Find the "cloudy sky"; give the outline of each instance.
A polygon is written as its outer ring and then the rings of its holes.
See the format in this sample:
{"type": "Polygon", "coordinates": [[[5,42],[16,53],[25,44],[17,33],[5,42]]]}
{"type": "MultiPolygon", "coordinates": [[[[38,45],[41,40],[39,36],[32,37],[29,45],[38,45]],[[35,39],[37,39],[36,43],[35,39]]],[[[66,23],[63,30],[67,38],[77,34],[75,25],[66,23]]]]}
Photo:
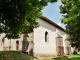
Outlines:
{"type": "Polygon", "coordinates": [[[48,6],[47,6],[42,10],[43,14],[43,16],[44,16],[50,19],[54,22],[58,24],[59,25],[64,28],[64,24],[62,24],[60,20],[62,17],[63,16],[59,13],[60,11],[59,7],[61,4],[60,0],[58,0],[58,2],[52,4],[50,3],[49,2],[48,6]]]}

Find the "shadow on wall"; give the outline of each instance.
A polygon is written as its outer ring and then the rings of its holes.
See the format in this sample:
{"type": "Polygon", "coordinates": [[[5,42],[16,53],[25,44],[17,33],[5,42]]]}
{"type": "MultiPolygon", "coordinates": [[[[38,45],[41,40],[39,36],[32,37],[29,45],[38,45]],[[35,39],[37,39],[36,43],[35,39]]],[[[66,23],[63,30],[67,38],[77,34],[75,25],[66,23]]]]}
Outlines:
{"type": "Polygon", "coordinates": [[[26,40],[28,39],[23,39],[22,50],[22,52],[28,55],[33,55],[33,42],[31,41],[26,40]]]}
{"type": "Polygon", "coordinates": [[[29,41],[28,43],[27,39],[23,39],[22,46],[22,52],[26,54],[28,52],[26,52],[29,46],[29,41]]]}

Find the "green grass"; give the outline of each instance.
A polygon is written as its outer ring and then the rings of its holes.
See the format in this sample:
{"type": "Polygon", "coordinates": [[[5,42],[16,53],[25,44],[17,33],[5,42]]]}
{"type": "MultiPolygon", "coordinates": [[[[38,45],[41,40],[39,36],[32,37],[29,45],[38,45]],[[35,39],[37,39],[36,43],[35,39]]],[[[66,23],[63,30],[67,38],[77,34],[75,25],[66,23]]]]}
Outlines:
{"type": "Polygon", "coordinates": [[[0,51],[0,60],[34,60],[32,58],[19,52],[17,51],[0,51]]]}
{"type": "Polygon", "coordinates": [[[36,60],[80,60],[80,54],[74,54],[76,55],[71,55],[67,58],[63,57],[59,57],[50,59],[50,58],[38,59],[36,60]]]}
{"type": "Polygon", "coordinates": [[[71,57],[80,57],[80,54],[75,54],[73,55],[73,54],[69,56],[71,57]]]}
{"type": "Polygon", "coordinates": [[[80,60],[80,54],[78,54],[72,55],[74,54],[70,55],[69,54],[68,58],[63,57],[59,57],[52,59],[55,60],[80,60]]]}
{"type": "Polygon", "coordinates": [[[80,60],[80,57],[70,58],[65,58],[62,57],[53,59],[54,60],[80,60]]]}
{"type": "Polygon", "coordinates": [[[80,60],[80,54],[70,55],[69,58],[60,57],[54,58],[51,59],[51,58],[38,59],[33,58],[21,53],[17,51],[0,51],[0,60],[80,60]]]}

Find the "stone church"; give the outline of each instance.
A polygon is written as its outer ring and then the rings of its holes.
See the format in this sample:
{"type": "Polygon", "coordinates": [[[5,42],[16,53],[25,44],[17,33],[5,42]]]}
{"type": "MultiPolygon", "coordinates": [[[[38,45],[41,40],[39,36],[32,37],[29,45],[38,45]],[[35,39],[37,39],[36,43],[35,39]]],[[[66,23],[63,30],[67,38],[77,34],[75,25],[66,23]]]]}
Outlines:
{"type": "Polygon", "coordinates": [[[55,23],[53,22],[49,19],[45,17],[39,17],[37,21],[39,22],[40,26],[38,28],[34,28],[34,31],[28,35],[30,36],[26,38],[27,37],[23,36],[23,33],[19,39],[13,39],[9,40],[6,38],[4,38],[5,34],[3,33],[4,34],[0,34],[0,50],[16,50],[24,52],[26,52],[26,53],[35,57],[53,57],[60,56],[65,54],[66,55],[71,54],[71,47],[69,41],[67,41],[68,36],[67,35],[65,32],[65,30],[61,27],[55,23]]]}

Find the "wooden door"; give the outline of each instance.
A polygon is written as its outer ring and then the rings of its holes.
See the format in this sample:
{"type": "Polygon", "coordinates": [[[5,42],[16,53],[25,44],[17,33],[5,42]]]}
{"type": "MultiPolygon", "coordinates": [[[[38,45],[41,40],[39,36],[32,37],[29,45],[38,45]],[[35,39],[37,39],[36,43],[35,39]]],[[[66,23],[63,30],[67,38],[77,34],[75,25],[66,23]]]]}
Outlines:
{"type": "Polygon", "coordinates": [[[19,41],[17,39],[16,44],[16,50],[20,49],[19,48],[19,41]]]}

